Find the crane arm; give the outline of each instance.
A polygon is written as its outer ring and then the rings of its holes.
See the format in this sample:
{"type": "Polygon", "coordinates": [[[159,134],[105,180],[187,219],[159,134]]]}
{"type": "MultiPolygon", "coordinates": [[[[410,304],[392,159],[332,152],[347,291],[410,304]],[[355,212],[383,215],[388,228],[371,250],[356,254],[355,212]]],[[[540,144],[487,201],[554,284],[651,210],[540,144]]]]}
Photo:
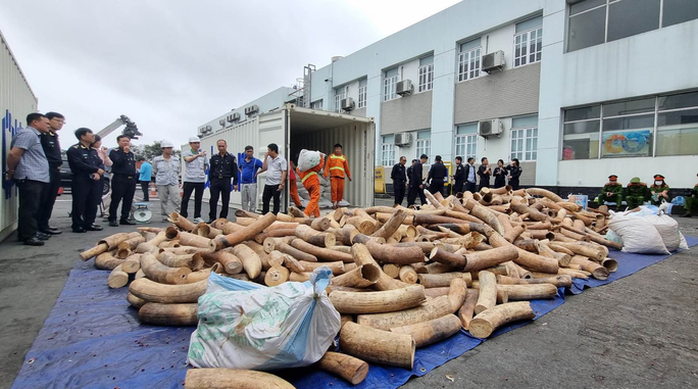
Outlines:
{"type": "Polygon", "coordinates": [[[138,139],[138,136],[142,136],[143,134],[139,132],[139,131],[135,123],[130,120],[127,116],[121,115],[120,117],[97,133],[101,138],[104,138],[122,126],[126,126],[122,133],[132,139],[138,139]]]}

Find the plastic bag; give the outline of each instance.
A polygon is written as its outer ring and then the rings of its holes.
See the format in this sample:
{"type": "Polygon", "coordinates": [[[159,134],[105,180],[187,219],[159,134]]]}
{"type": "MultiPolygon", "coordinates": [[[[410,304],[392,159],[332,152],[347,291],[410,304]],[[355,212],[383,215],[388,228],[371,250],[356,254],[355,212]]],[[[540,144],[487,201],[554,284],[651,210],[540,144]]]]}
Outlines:
{"type": "Polygon", "coordinates": [[[654,227],[652,223],[644,217],[640,217],[632,214],[616,214],[609,222],[609,228],[619,235],[623,243],[622,251],[634,253],[653,254],[669,254],[659,233],[654,227]]]}
{"type": "Polygon", "coordinates": [[[681,242],[681,236],[679,231],[678,222],[668,215],[662,214],[657,215],[648,215],[643,218],[652,224],[659,234],[667,250],[671,252],[676,250],[679,246],[681,242]]]}
{"type": "Polygon", "coordinates": [[[302,172],[307,171],[319,165],[324,154],[318,151],[313,151],[302,149],[300,152],[298,162],[298,169],[302,172]]]}
{"type": "Polygon", "coordinates": [[[268,370],[307,366],[316,362],[323,356],[332,343],[340,328],[340,316],[329,300],[325,291],[332,273],[326,266],[315,270],[307,282],[289,282],[270,288],[243,281],[227,279],[214,273],[210,275],[208,291],[199,298],[198,313],[199,325],[191,336],[188,360],[191,365],[198,367],[268,370]]]}

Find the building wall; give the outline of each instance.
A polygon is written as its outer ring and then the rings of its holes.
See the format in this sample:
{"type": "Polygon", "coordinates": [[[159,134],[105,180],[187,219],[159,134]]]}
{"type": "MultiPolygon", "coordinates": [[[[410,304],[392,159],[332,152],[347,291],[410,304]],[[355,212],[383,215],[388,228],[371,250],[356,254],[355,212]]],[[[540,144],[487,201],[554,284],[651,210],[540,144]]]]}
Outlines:
{"type": "Polygon", "coordinates": [[[381,105],[381,134],[390,134],[415,130],[429,129],[431,125],[432,113],[432,103],[433,95],[432,91],[428,91],[407,96],[384,102],[381,105]]]}
{"type": "Polygon", "coordinates": [[[2,133],[1,165],[3,182],[0,199],[0,241],[3,240],[17,228],[18,212],[18,193],[15,186],[9,186],[3,181],[6,170],[6,159],[9,152],[12,138],[17,132],[25,126],[25,119],[26,115],[37,110],[37,100],[24,76],[5,39],[0,32],[0,113],[2,133]]]}

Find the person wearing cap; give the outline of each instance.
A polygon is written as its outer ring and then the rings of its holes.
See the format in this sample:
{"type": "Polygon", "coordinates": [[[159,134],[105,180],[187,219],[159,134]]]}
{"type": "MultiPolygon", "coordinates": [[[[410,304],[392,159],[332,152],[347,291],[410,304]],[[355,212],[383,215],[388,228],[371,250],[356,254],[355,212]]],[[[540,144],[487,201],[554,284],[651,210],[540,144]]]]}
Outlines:
{"type": "Polygon", "coordinates": [[[135,154],[131,152],[130,137],[122,134],[117,136],[118,147],[109,153],[109,157],[112,162],[112,177],[111,184],[112,188],[111,201],[109,208],[109,226],[114,227],[121,225],[135,225],[136,223],[130,220],[130,214],[136,188],[136,184],[137,178],[135,164],[135,154]],[[120,202],[122,206],[119,222],[117,224],[117,212],[120,202]]]}
{"type": "Polygon", "coordinates": [[[650,193],[648,188],[646,184],[642,182],[639,177],[633,177],[628,185],[626,189],[626,194],[624,197],[626,202],[629,209],[633,209],[637,207],[650,199],[650,193]]]}
{"type": "Polygon", "coordinates": [[[217,217],[217,207],[219,196],[222,200],[222,207],[219,217],[227,220],[231,189],[231,180],[232,178],[234,191],[238,189],[238,168],[236,158],[231,154],[227,152],[227,142],[223,139],[219,139],[216,143],[218,153],[212,156],[210,161],[209,178],[210,185],[209,188],[210,193],[209,206],[209,224],[213,223],[217,217]]]}
{"type": "Polygon", "coordinates": [[[422,154],[419,161],[416,161],[411,167],[411,171],[408,177],[409,178],[408,199],[408,207],[413,206],[415,202],[418,194],[419,195],[422,206],[427,204],[426,197],[423,192],[423,164],[427,163],[428,157],[426,154],[422,154]]]}
{"type": "Polygon", "coordinates": [[[318,175],[324,164],[324,155],[321,153],[321,159],[318,165],[304,172],[303,172],[296,166],[296,171],[303,185],[308,192],[310,200],[303,213],[310,218],[312,216],[316,218],[320,217],[319,204],[321,193],[321,187],[318,175]]]}
{"type": "MultiPolygon", "coordinates": [[[[688,195],[685,200],[686,200],[685,206],[686,212],[683,216],[686,217],[692,217],[692,214],[691,214],[693,206],[698,204],[698,184],[696,184],[693,188],[689,197],[688,195]]],[[[698,173],[697,176],[698,178],[698,173]]]]}
{"type": "Polygon", "coordinates": [[[194,222],[198,224],[203,221],[201,214],[203,195],[206,183],[206,171],[209,164],[209,160],[206,152],[200,148],[200,139],[195,136],[189,138],[189,149],[182,151],[182,157],[185,161],[185,165],[183,177],[183,193],[181,201],[181,209],[180,214],[187,219],[188,215],[188,207],[192,192],[194,193],[194,222]]]}
{"type": "Polygon", "coordinates": [[[147,202],[150,201],[149,196],[149,187],[151,182],[152,170],[152,165],[147,161],[145,157],[141,156],[142,157],[138,157],[136,165],[139,176],[139,181],[143,194],[143,201],[147,202]]]}
{"type": "Polygon", "coordinates": [[[76,233],[84,233],[88,231],[101,231],[102,227],[95,224],[99,196],[102,192],[102,184],[101,180],[104,173],[104,165],[99,157],[97,150],[91,147],[95,142],[95,136],[90,128],[80,128],[75,131],[75,135],[79,142],[69,148],[66,154],[70,168],[73,174],[71,186],[73,199],[71,209],[72,231],[76,233]]]}
{"type": "Polygon", "coordinates": [[[598,196],[598,205],[603,205],[606,201],[615,202],[619,208],[622,201],[622,196],[623,186],[618,181],[618,175],[613,174],[608,177],[609,181],[608,183],[604,185],[601,192],[598,196]]]}
{"type": "Polygon", "coordinates": [[[666,184],[664,175],[657,174],[653,177],[655,182],[650,186],[651,198],[652,204],[657,206],[664,202],[670,202],[669,189],[671,188],[666,184]]]}
{"type": "Polygon", "coordinates": [[[156,183],[158,196],[160,200],[161,210],[161,219],[164,223],[168,221],[168,216],[171,212],[175,212],[180,209],[179,180],[181,167],[179,158],[173,154],[173,144],[166,140],[161,143],[162,155],[155,157],[152,165],[156,183]]]}
{"type": "Polygon", "coordinates": [[[327,158],[327,165],[324,171],[324,177],[330,177],[331,185],[331,197],[334,209],[338,208],[340,203],[343,199],[345,181],[345,177],[352,181],[351,175],[346,157],[343,154],[343,149],[341,144],[338,143],[334,145],[334,153],[327,158]]]}

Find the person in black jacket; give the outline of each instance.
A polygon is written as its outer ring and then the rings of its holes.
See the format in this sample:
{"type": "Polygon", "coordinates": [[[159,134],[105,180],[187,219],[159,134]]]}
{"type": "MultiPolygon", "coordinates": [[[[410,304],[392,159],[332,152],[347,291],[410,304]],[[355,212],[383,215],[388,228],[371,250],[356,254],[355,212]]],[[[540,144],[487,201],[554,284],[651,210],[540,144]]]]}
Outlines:
{"type": "Polygon", "coordinates": [[[135,165],[135,155],[130,150],[130,138],[126,135],[119,135],[117,137],[118,149],[111,150],[109,157],[112,162],[112,175],[111,186],[112,188],[111,201],[109,209],[109,226],[116,227],[120,224],[125,225],[135,225],[136,223],[130,220],[129,217],[136,189],[137,176],[135,165]],[[123,200],[119,222],[116,221],[119,203],[123,200]]]}
{"type": "Polygon", "coordinates": [[[38,231],[50,235],[56,235],[61,233],[61,230],[49,225],[49,222],[58,192],[61,185],[60,176],[60,168],[63,163],[58,135],[58,131],[64,126],[65,117],[59,113],[53,112],[49,112],[45,115],[49,120],[49,132],[40,134],[40,140],[49,165],[49,169],[50,183],[44,187],[41,197],[41,201],[37,215],[38,231]]]}
{"type": "Polygon", "coordinates": [[[481,164],[478,170],[478,174],[480,181],[479,189],[485,188],[489,188],[490,184],[491,170],[486,157],[481,158],[481,164]]]}
{"type": "Polygon", "coordinates": [[[430,182],[429,189],[430,193],[434,194],[434,193],[438,192],[443,194],[444,180],[448,174],[448,170],[444,165],[442,161],[442,157],[438,154],[435,158],[435,163],[431,167],[427,177],[427,182],[430,182]]]}
{"type": "Polygon", "coordinates": [[[408,201],[408,207],[414,205],[416,199],[419,194],[420,200],[422,205],[427,205],[426,198],[423,192],[423,164],[428,160],[428,156],[426,154],[422,154],[419,161],[413,164],[411,172],[409,176],[408,201]]]}
{"type": "Polygon", "coordinates": [[[72,173],[72,204],[71,215],[73,232],[82,233],[89,231],[99,231],[103,228],[95,223],[97,205],[97,192],[102,193],[101,179],[104,173],[104,167],[98,155],[97,150],[91,147],[95,136],[89,128],[80,128],[74,132],[79,142],[69,148],[66,154],[72,173]]]}
{"type": "Polygon", "coordinates": [[[221,139],[217,141],[218,154],[213,155],[210,159],[209,179],[210,183],[209,218],[208,224],[213,223],[216,219],[218,198],[222,196],[222,207],[219,218],[227,218],[228,214],[231,188],[231,177],[235,190],[237,190],[238,180],[238,169],[235,157],[227,152],[227,142],[221,139]]]}
{"type": "Polygon", "coordinates": [[[497,163],[497,167],[494,170],[493,174],[495,178],[494,188],[500,188],[506,186],[506,177],[508,173],[507,169],[504,166],[504,161],[500,158],[497,163]]]}
{"type": "Polygon", "coordinates": [[[466,180],[465,169],[462,163],[462,157],[458,155],[455,159],[456,168],[455,173],[453,176],[454,183],[452,191],[453,194],[459,193],[463,192],[463,188],[465,180],[466,180]]]}
{"type": "Polygon", "coordinates": [[[506,167],[509,173],[509,184],[513,190],[519,190],[519,178],[523,170],[520,167],[520,163],[518,159],[514,158],[511,164],[506,167]]]}
{"type": "Polygon", "coordinates": [[[398,163],[393,166],[391,173],[391,178],[393,183],[393,187],[395,198],[394,206],[402,205],[407,185],[407,178],[405,170],[406,158],[405,156],[401,156],[398,163]]]}
{"type": "Polygon", "coordinates": [[[474,193],[477,191],[476,176],[476,170],[474,166],[475,160],[473,157],[469,157],[467,161],[468,162],[465,167],[465,190],[474,193]]]}

